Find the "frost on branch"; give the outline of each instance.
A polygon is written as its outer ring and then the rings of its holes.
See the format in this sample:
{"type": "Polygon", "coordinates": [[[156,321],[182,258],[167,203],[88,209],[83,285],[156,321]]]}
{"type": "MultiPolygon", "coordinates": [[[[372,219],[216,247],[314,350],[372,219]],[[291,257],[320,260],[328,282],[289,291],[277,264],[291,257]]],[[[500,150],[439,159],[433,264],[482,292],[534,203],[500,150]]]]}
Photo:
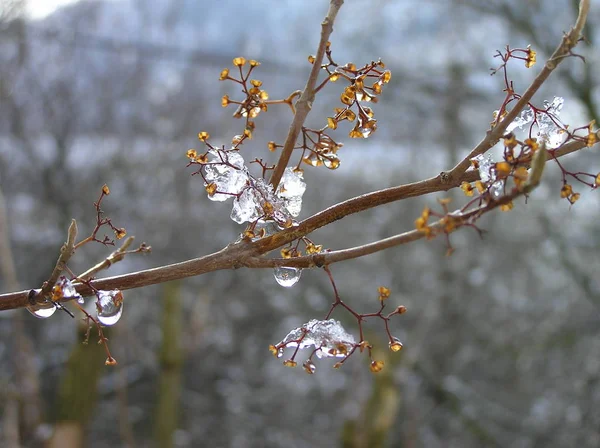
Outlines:
{"type": "Polygon", "coordinates": [[[216,148],[207,142],[209,137],[207,133],[201,133],[203,140],[209,149],[205,154],[198,155],[194,149],[187,152],[191,164],[200,164],[200,169],[194,174],[200,174],[205,182],[205,186],[209,199],[221,202],[233,198],[233,204],[230,217],[235,223],[242,224],[247,222],[255,224],[258,220],[272,221],[284,227],[289,227],[293,223],[292,218],[299,215],[302,204],[302,196],[306,188],[301,173],[295,171],[291,168],[287,168],[276,193],[271,186],[261,177],[256,177],[250,173],[237,146],[241,144],[244,139],[233,139],[237,142],[232,149],[216,148]]]}
{"type": "Polygon", "coordinates": [[[323,320],[319,320],[313,319],[304,325],[289,332],[284,339],[277,344],[277,357],[283,356],[284,351],[283,347],[304,349],[305,348],[314,347],[314,353],[318,358],[331,357],[345,358],[351,350],[355,347],[356,343],[354,337],[345,330],[339,321],[333,319],[323,320]]]}
{"type": "Polygon", "coordinates": [[[564,139],[566,127],[559,119],[560,113],[564,104],[564,98],[560,97],[554,97],[551,103],[545,99],[543,103],[544,109],[539,109],[535,108],[530,105],[526,106],[517,118],[507,126],[506,132],[511,132],[517,129],[522,130],[524,126],[530,124],[529,129],[529,136],[531,139],[533,132],[533,126],[536,125],[538,130],[537,135],[539,143],[545,142],[548,149],[554,149],[561,145],[564,139]]]}

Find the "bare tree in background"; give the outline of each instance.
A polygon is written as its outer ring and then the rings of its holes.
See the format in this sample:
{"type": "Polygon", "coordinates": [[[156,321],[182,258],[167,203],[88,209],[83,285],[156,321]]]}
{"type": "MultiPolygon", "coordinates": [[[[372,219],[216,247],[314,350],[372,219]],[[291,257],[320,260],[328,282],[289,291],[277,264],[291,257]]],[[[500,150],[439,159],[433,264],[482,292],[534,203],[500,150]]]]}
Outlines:
{"type": "MultiPolygon", "coordinates": [[[[189,161],[210,197],[228,196],[241,209],[242,195],[261,196],[253,206],[258,216],[250,220],[240,240],[213,254],[181,263],[103,279],[95,279],[99,271],[119,261],[130,252],[147,252],[147,246],[127,248],[115,253],[89,271],[76,275],[70,271],[70,259],[74,251],[94,240],[112,245],[112,238],[104,239],[101,228],[109,228],[116,238],[125,237],[125,230],[104,215],[101,203],[111,191],[105,188],[96,203],[96,225],[89,237],[80,238],[74,225],[54,272],[40,289],[0,295],[0,308],[11,309],[27,306],[42,313],[64,307],[72,307],[78,295],[96,295],[100,319],[82,308],[87,322],[101,332],[104,308],[120,308],[125,290],[231,268],[273,268],[292,277],[299,275],[301,269],[322,267],[331,283],[333,294],[332,307],[323,322],[328,320],[332,311],[346,309],[356,321],[360,334],[360,341],[324,333],[330,340],[318,339],[315,324],[300,327],[296,333],[271,348],[276,356],[286,348],[293,350],[285,360],[287,366],[296,366],[294,346],[312,345],[313,353],[303,366],[310,374],[314,370],[313,355],[336,356],[342,364],[351,354],[367,351],[372,372],[378,372],[385,367],[363,334],[362,323],[368,319],[380,320],[385,329],[384,338],[394,352],[403,347],[392,334],[396,315],[406,311],[401,305],[383,312],[390,295],[388,287],[373,285],[375,310],[361,314],[342,299],[331,266],[338,262],[361,257],[421,239],[449,239],[450,234],[465,227],[479,231],[477,221],[488,212],[500,208],[509,211],[517,198],[529,195],[538,184],[544,164],[556,160],[562,172],[562,196],[574,204],[580,198],[573,179],[594,188],[598,181],[595,173],[568,171],[562,164],[562,157],[597,143],[597,132],[587,125],[578,128],[564,127],[550,107],[535,106],[533,96],[560,63],[579,63],[573,50],[579,39],[589,4],[583,1],[582,14],[573,29],[553,52],[530,86],[521,92],[511,91],[512,85],[508,80],[506,98],[485,137],[463,158],[457,150],[462,144],[450,136],[447,143],[452,159],[460,157],[454,167],[433,178],[358,196],[322,211],[298,223],[285,213],[285,187],[297,180],[302,163],[337,168],[339,144],[328,134],[352,119],[350,137],[367,137],[376,130],[377,104],[367,109],[365,97],[377,98],[389,80],[389,73],[382,63],[368,63],[361,67],[335,63],[335,47],[327,44],[341,2],[333,2],[324,22],[320,44],[312,59],[313,69],[304,89],[280,100],[267,99],[261,84],[250,81],[260,74],[260,68],[242,58],[234,59],[234,67],[221,73],[221,79],[243,85],[243,97],[228,96],[224,103],[231,103],[245,124],[243,132],[234,137],[230,149],[213,145],[207,132],[198,134],[204,148],[188,152],[189,161]],[[459,187],[474,199],[454,211],[448,202],[419,208],[414,216],[416,228],[366,244],[342,250],[325,250],[308,234],[344,217],[369,210],[378,206],[459,187]],[[288,136],[269,148],[281,153],[273,168],[264,160],[258,160],[260,175],[246,176],[240,190],[226,190],[218,176],[247,175],[233,155],[240,154],[249,162],[244,149],[255,132],[259,134],[263,112],[270,113],[275,107],[292,108],[294,113],[288,136]],[[333,80],[343,85],[341,103],[323,128],[309,128],[304,125],[315,98],[333,80]],[[563,137],[559,145],[533,139],[534,122],[524,123],[530,134],[527,139],[519,139],[506,128],[523,118],[529,109],[538,122],[550,120],[563,137]],[[492,161],[482,156],[500,140],[506,148],[502,160],[492,161]],[[265,255],[280,250],[281,257],[270,258],[265,255]],[[273,189],[262,186],[259,179],[269,181],[273,189]],[[273,196],[282,181],[284,186],[273,196]],[[256,71],[249,77],[249,67],[256,71]],[[472,168],[473,158],[479,163],[472,168]]],[[[42,170],[47,198],[58,209],[67,206],[62,223],[75,213],[68,209],[68,191],[77,187],[78,181],[65,176],[58,183],[53,175],[69,162],[73,126],[85,126],[67,114],[73,107],[67,80],[59,80],[51,92],[39,89],[48,116],[57,119],[48,125],[55,139],[56,157],[42,170]]],[[[428,366],[413,360],[435,397],[453,400],[430,371],[451,371],[451,365],[428,366]]],[[[499,53],[511,71],[514,61],[522,60],[534,69],[535,55],[532,49],[509,49],[499,53]]],[[[440,298],[441,309],[438,323],[446,323],[457,309],[449,296],[440,298]]],[[[447,107],[448,124],[453,131],[460,123],[451,123],[453,101],[447,107]]],[[[455,272],[449,269],[440,274],[452,285],[455,272]]],[[[461,91],[459,74],[455,74],[451,92],[461,91]]],[[[475,425],[476,421],[465,414],[464,419],[475,425]]],[[[112,365],[114,358],[107,352],[107,362],[112,365]]],[[[24,150],[27,144],[26,133],[22,133],[24,150]]],[[[133,79],[144,77],[139,70],[133,79]]],[[[30,158],[35,159],[33,149],[30,145],[30,158]]],[[[501,60],[499,77],[504,67],[501,60]]]]}

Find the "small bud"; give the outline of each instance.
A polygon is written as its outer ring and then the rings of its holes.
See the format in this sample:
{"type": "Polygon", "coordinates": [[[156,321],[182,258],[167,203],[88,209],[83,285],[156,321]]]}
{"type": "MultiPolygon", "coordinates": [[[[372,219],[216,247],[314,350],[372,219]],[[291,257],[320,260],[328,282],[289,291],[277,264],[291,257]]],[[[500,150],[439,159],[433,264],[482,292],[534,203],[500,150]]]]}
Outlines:
{"type": "Polygon", "coordinates": [[[108,184],[104,184],[102,188],[102,193],[107,196],[110,194],[110,191],[108,186],[106,185],[108,184]]]}
{"type": "Polygon", "coordinates": [[[214,183],[208,183],[205,188],[209,196],[213,196],[216,192],[217,188],[217,185],[214,183]]]}
{"type": "Polygon", "coordinates": [[[205,131],[203,131],[198,134],[199,141],[200,140],[204,142],[210,138],[210,135],[205,131]]]}
{"type": "Polygon", "coordinates": [[[287,367],[296,367],[297,363],[296,361],[290,359],[283,362],[283,365],[287,367]]]}
{"type": "Polygon", "coordinates": [[[403,345],[397,338],[393,338],[393,340],[389,342],[389,347],[392,352],[398,352],[402,350],[403,346],[403,345]]]}
{"type": "Polygon", "coordinates": [[[114,366],[118,364],[116,360],[112,357],[108,357],[105,362],[105,365],[110,366],[114,366]]]}
{"type": "Polygon", "coordinates": [[[562,188],[561,189],[560,195],[563,199],[568,197],[570,196],[572,192],[572,188],[570,184],[564,184],[562,188]]]}
{"type": "Polygon", "coordinates": [[[312,361],[308,360],[303,364],[303,366],[304,370],[309,374],[314,374],[316,370],[316,366],[315,365],[312,361]]]}
{"type": "Polygon", "coordinates": [[[529,47],[528,45],[527,50],[527,56],[525,62],[526,69],[527,68],[531,68],[536,62],[536,52],[529,47]]]}
{"type": "Polygon", "coordinates": [[[473,196],[474,192],[474,190],[471,184],[470,183],[465,181],[461,184],[461,188],[466,196],[473,196]]]}
{"type": "Polygon", "coordinates": [[[379,296],[379,300],[382,301],[386,300],[390,296],[391,292],[390,289],[387,288],[383,286],[379,286],[381,287],[378,287],[379,296]]]}
{"type": "Polygon", "coordinates": [[[371,372],[376,373],[380,372],[383,369],[384,365],[384,361],[375,361],[375,360],[371,362],[370,367],[371,372]]]}
{"type": "Polygon", "coordinates": [[[246,64],[246,59],[243,57],[237,57],[233,59],[233,65],[240,67],[246,64]]]}
{"type": "Polygon", "coordinates": [[[403,305],[399,305],[401,306],[398,306],[394,312],[394,313],[399,314],[404,314],[407,310],[407,308],[403,305]]]}

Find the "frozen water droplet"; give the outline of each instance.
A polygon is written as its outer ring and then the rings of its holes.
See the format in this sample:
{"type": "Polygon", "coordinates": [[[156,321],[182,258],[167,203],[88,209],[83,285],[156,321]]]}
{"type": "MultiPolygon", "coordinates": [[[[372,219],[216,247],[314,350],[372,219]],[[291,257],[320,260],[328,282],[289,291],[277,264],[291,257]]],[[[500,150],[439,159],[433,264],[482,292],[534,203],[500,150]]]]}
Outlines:
{"type": "Polygon", "coordinates": [[[553,102],[544,101],[545,113],[540,113],[538,117],[538,135],[542,141],[546,143],[548,147],[552,149],[558,147],[563,142],[564,132],[562,129],[562,124],[558,118],[562,109],[565,100],[561,97],[554,97],[553,102]]]}
{"type": "Polygon", "coordinates": [[[277,196],[283,199],[284,205],[291,216],[298,216],[301,210],[302,204],[302,197],[306,189],[306,185],[302,178],[302,174],[294,172],[292,168],[289,167],[285,169],[279,186],[277,190],[277,196]]]}
{"type": "Polygon", "coordinates": [[[316,370],[316,366],[315,365],[312,361],[308,360],[303,364],[303,366],[304,370],[308,373],[310,374],[314,374],[316,370]]]}
{"type": "Polygon", "coordinates": [[[81,305],[85,304],[85,301],[83,297],[81,295],[77,300],[78,304],[82,304],[81,305]]]}
{"type": "Polygon", "coordinates": [[[257,236],[251,240],[255,241],[258,240],[261,233],[262,229],[264,229],[264,233],[263,238],[271,235],[276,233],[280,230],[276,223],[272,221],[259,220],[256,225],[254,232],[257,236]]]}
{"type": "Polygon", "coordinates": [[[284,353],[284,349],[283,348],[279,348],[277,352],[277,357],[279,358],[283,357],[284,353]]]}
{"type": "Polygon", "coordinates": [[[230,151],[226,153],[227,162],[240,170],[242,170],[244,166],[244,160],[243,158],[238,151],[230,151]]]}
{"type": "Polygon", "coordinates": [[[60,280],[59,283],[62,288],[64,297],[73,297],[77,295],[78,295],[75,289],[75,288],[70,280],[63,276],[60,280]]]}
{"type": "Polygon", "coordinates": [[[117,290],[107,291],[100,290],[97,294],[97,313],[98,319],[103,325],[110,326],[115,324],[121,317],[123,310],[123,297],[121,291],[117,290]]]}
{"type": "Polygon", "coordinates": [[[500,198],[503,194],[503,190],[504,184],[502,181],[495,181],[490,188],[490,192],[493,198],[496,199],[500,198]]]}
{"type": "Polygon", "coordinates": [[[278,284],[285,287],[291,287],[296,284],[299,280],[301,275],[301,269],[290,267],[275,267],[274,270],[274,276],[278,284]]]}
{"type": "Polygon", "coordinates": [[[250,222],[254,221],[260,217],[262,212],[260,205],[259,198],[255,189],[251,188],[246,188],[238,198],[234,199],[231,215],[231,219],[239,224],[246,222],[250,222]]]}
{"type": "Polygon", "coordinates": [[[33,306],[27,306],[28,311],[33,315],[38,318],[47,318],[52,316],[56,312],[57,308],[53,303],[48,302],[48,303],[32,305],[33,306]]]}
{"type": "Polygon", "coordinates": [[[510,132],[516,128],[522,129],[524,125],[528,124],[532,121],[534,117],[534,113],[532,109],[528,106],[522,110],[519,116],[511,123],[506,127],[506,132],[510,132]]]}
{"type": "Polygon", "coordinates": [[[290,198],[299,196],[303,195],[306,189],[306,185],[302,178],[302,174],[294,172],[293,168],[287,167],[282,176],[280,184],[277,193],[279,197],[286,198],[290,198]]]}
{"type": "Polygon", "coordinates": [[[313,319],[304,325],[291,331],[278,345],[289,347],[299,347],[301,349],[313,346],[317,349],[315,353],[318,358],[327,357],[335,357],[342,358],[346,357],[356,344],[353,336],[346,332],[339,321],[332,319],[321,321],[313,319]]]}
{"type": "Polygon", "coordinates": [[[208,182],[213,182],[221,176],[228,171],[229,168],[225,165],[221,163],[216,160],[213,160],[214,164],[205,165],[205,172],[204,170],[205,177],[208,182]]]}
{"type": "Polygon", "coordinates": [[[84,302],[82,297],[76,290],[71,280],[62,275],[56,285],[62,289],[62,298],[69,299],[77,299],[78,303],[83,304],[84,302]]]}
{"type": "Polygon", "coordinates": [[[478,169],[481,181],[485,183],[489,182],[489,181],[494,179],[492,169],[494,164],[491,158],[482,154],[480,154],[472,159],[478,163],[478,169]]]}

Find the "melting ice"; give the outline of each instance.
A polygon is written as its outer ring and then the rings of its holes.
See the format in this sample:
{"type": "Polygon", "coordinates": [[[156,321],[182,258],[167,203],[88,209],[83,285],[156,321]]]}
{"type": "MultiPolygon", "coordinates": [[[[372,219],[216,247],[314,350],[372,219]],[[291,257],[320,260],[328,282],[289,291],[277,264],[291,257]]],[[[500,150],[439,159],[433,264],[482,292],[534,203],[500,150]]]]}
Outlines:
{"type": "Polygon", "coordinates": [[[319,320],[313,319],[302,326],[291,331],[278,345],[284,345],[287,347],[294,347],[298,346],[301,349],[313,346],[317,349],[316,354],[318,358],[327,357],[344,357],[353,349],[356,344],[354,337],[343,328],[340,322],[333,319],[325,320],[319,320]],[[302,337],[306,331],[306,336],[302,337]],[[294,342],[302,339],[300,342],[294,342]]]}

